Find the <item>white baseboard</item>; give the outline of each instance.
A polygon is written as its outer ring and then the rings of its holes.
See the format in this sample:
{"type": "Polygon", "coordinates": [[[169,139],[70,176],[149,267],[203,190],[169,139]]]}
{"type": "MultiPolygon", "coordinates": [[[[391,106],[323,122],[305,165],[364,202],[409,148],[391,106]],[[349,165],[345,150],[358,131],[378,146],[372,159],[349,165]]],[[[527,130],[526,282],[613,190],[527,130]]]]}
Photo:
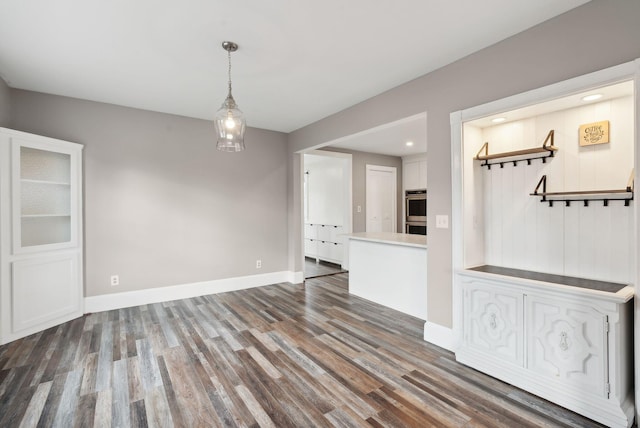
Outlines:
{"type": "Polygon", "coordinates": [[[436,324],[435,323],[425,322],[424,329],[424,340],[435,345],[445,349],[453,352],[455,348],[455,339],[453,329],[436,324]]]}
{"type": "Polygon", "coordinates": [[[292,272],[290,271],[288,272],[289,276],[288,282],[290,282],[293,284],[299,284],[304,282],[304,272],[300,271],[296,272],[292,272]]]}
{"type": "Polygon", "coordinates": [[[280,271],[270,273],[208,281],[125,292],[86,297],[84,301],[84,313],[92,313],[141,305],[195,297],[274,284],[285,282],[298,283],[291,280],[298,278],[298,274],[302,276],[301,272],[280,271]]]}

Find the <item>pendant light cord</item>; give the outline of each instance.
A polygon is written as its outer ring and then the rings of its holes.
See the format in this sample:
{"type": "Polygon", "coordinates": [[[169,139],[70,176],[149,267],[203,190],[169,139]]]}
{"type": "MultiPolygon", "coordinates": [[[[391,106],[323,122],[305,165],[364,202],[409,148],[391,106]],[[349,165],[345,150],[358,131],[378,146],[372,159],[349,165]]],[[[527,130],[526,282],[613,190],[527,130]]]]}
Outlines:
{"type": "Polygon", "coordinates": [[[231,52],[232,51],[228,50],[228,96],[230,97],[232,96],[232,92],[231,73],[231,52]]]}

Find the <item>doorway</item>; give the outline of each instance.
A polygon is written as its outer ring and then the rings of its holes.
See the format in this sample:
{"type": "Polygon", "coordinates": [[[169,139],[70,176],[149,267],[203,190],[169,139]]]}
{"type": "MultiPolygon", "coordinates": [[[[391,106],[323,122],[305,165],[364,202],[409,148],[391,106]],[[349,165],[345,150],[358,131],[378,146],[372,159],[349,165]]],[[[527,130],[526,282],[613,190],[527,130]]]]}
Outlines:
{"type": "Polygon", "coordinates": [[[366,165],[366,232],[397,232],[397,226],[396,221],[397,215],[397,169],[393,167],[373,165],[366,165]]]}
{"type": "Polygon", "coordinates": [[[344,235],[351,232],[351,168],[352,156],[348,154],[325,151],[314,151],[303,155],[303,163],[304,179],[303,183],[304,251],[304,279],[346,272],[342,267],[344,259],[344,235]]]}

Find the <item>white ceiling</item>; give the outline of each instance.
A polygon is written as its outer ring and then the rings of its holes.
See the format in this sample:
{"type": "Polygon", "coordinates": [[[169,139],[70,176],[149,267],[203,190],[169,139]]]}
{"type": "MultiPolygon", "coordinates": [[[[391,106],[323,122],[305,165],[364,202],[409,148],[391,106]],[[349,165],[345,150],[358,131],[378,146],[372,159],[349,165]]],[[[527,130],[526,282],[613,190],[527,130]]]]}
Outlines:
{"type": "Polygon", "coordinates": [[[582,4],[587,0],[335,0],[311,1],[289,0],[133,0],[0,0],[0,74],[11,87],[61,95],[210,120],[226,96],[227,57],[220,45],[223,40],[234,40],[241,48],[232,55],[234,95],[250,126],[287,132],[292,131],[438,68],[582,4]]]}
{"type": "Polygon", "coordinates": [[[419,154],[425,154],[427,151],[427,125],[426,114],[424,113],[373,128],[329,142],[327,147],[333,147],[401,157],[419,154]],[[414,143],[408,147],[407,142],[414,143]]]}

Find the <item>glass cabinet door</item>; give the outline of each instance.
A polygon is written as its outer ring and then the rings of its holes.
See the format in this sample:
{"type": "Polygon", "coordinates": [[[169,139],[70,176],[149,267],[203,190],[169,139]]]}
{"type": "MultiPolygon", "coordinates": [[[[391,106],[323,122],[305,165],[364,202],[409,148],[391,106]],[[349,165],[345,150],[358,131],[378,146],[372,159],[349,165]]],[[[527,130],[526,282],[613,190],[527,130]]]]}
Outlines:
{"type": "Polygon", "coordinates": [[[12,145],[13,177],[13,213],[14,253],[27,252],[75,246],[77,241],[77,185],[77,170],[75,166],[78,154],[63,148],[57,149],[38,147],[32,143],[14,140],[12,145]]]}

